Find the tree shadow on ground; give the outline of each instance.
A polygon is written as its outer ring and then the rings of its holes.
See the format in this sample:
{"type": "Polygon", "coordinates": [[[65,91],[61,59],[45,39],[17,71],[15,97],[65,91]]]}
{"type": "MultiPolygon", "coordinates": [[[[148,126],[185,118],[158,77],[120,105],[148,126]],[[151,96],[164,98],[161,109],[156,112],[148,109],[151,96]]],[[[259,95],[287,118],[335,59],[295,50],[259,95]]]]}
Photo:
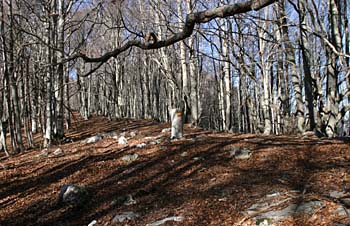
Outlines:
{"type": "MultiPolygon", "coordinates": [[[[86,225],[96,218],[111,222],[111,216],[117,213],[129,210],[139,213],[141,217],[134,222],[127,222],[131,224],[140,225],[154,221],[155,218],[178,213],[177,209],[184,206],[188,203],[197,203],[198,209],[184,214],[191,214],[191,220],[180,225],[205,225],[215,219],[219,221],[218,216],[209,211],[215,211],[230,210],[234,221],[241,216],[240,212],[246,209],[249,205],[270,193],[282,190],[305,190],[308,186],[312,177],[321,171],[325,171],[349,167],[347,159],[339,161],[332,161],[328,159],[317,159],[318,151],[316,145],[330,145],[333,141],[326,141],[322,143],[316,140],[310,140],[299,142],[294,139],[262,137],[243,142],[246,138],[241,136],[219,137],[211,136],[207,138],[206,133],[197,132],[188,134],[186,138],[203,137],[195,141],[187,140],[164,143],[140,150],[134,147],[114,150],[96,155],[87,156],[80,159],[64,162],[48,169],[36,177],[3,183],[0,192],[0,199],[13,196],[22,197],[30,196],[53,184],[57,190],[63,179],[74,174],[79,174],[81,169],[92,169],[106,162],[115,168],[106,170],[102,167],[97,170],[107,172],[86,186],[92,198],[90,202],[83,208],[75,208],[56,206],[57,191],[31,203],[24,208],[13,211],[11,215],[3,216],[0,220],[0,225],[53,225],[86,225]],[[229,155],[228,148],[236,145],[252,147],[253,155],[249,160],[237,160],[229,155]],[[122,204],[113,205],[112,201],[116,198],[132,194],[138,205],[126,206],[122,204]],[[121,162],[120,158],[127,153],[139,153],[139,158],[135,161],[128,163],[121,162]],[[155,154],[150,154],[146,151],[156,148],[155,154]],[[223,198],[227,198],[225,202],[218,201],[223,198]]],[[[126,128],[142,130],[142,125],[137,123],[126,128]]],[[[149,123],[147,128],[150,134],[155,134],[153,124],[149,123]]],[[[104,132],[112,129],[107,125],[98,124],[104,132]]],[[[324,192],[315,188],[309,192],[320,193],[324,192]]],[[[79,175],[83,177],[97,177],[93,175],[79,175]]]]}

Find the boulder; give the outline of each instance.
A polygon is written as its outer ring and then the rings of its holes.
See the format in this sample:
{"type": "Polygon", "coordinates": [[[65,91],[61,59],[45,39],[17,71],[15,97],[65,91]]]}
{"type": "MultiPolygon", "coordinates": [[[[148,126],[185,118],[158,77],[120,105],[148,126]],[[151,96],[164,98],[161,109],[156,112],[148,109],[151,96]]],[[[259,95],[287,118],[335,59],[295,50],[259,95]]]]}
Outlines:
{"type": "Polygon", "coordinates": [[[248,159],[250,158],[252,154],[251,150],[247,148],[234,147],[229,151],[230,157],[234,157],[236,159],[248,159]]]}
{"type": "Polygon", "coordinates": [[[164,133],[172,131],[171,130],[171,128],[164,128],[164,130],[163,128],[161,132],[164,133]]]}
{"type": "Polygon", "coordinates": [[[180,216],[171,216],[173,217],[168,217],[158,221],[156,221],[152,223],[145,225],[148,226],[158,226],[164,224],[169,221],[182,222],[184,219],[184,217],[180,216]]]}
{"type": "Polygon", "coordinates": [[[60,156],[64,154],[62,150],[63,149],[57,148],[59,149],[57,149],[52,153],[56,156],[60,156]]]}
{"type": "Polygon", "coordinates": [[[95,143],[101,140],[102,139],[102,135],[98,134],[94,136],[86,139],[83,141],[83,143],[88,144],[95,143]]]}
{"type": "Polygon", "coordinates": [[[338,206],[338,207],[335,211],[334,213],[339,216],[348,216],[350,214],[350,210],[348,209],[343,206],[338,206]]]}
{"type": "Polygon", "coordinates": [[[103,135],[104,138],[111,138],[118,137],[118,133],[114,131],[109,132],[105,133],[103,135]]]}
{"type": "Polygon", "coordinates": [[[87,225],[89,226],[94,226],[97,222],[98,221],[94,220],[87,225]]]}
{"type": "Polygon", "coordinates": [[[181,153],[181,157],[185,157],[188,156],[188,152],[185,151],[181,153]]]}
{"type": "Polygon", "coordinates": [[[323,202],[319,201],[310,201],[308,202],[304,202],[299,205],[296,210],[296,214],[303,214],[310,215],[312,214],[321,207],[323,207],[325,204],[323,202]]]}
{"type": "Polygon", "coordinates": [[[139,214],[137,214],[133,212],[129,211],[131,212],[124,212],[120,214],[115,216],[112,220],[113,222],[120,223],[125,221],[126,220],[133,220],[139,217],[139,214]]]}
{"type": "Polygon", "coordinates": [[[63,143],[70,143],[74,142],[72,138],[64,136],[63,141],[62,139],[63,143]]]}
{"type": "Polygon", "coordinates": [[[330,197],[340,199],[338,198],[342,198],[348,195],[348,193],[344,191],[332,191],[329,193],[330,197]]]}
{"type": "Polygon", "coordinates": [[[128,143],[127,139],[123,136],[121,136],[120,138],[119,136],[118,143],[118,144],[123,145],[127,144],[128,143]]]}
{"type": "Polygon", "coordinates": [[[47,157],[49,154],[49,152],[47,148],[44,148],[46,149],[41,150],[40,154],[36,155],[39,157],[47,157]]]}
{"type": "Polygon", "coordinates": [[[130,195],[127,195],[125,200],[123,204],[129,206],[129,205],[133,205],[137,203],[136,200],[133,199],[132,195],[128,194],[130,195]]]}
{"type": "Polygon", "coordinates": [[[280,210],[274,210],[263,213],[262,213],[256,218],[259,219],[270,219],[273,221],[278,221],[278,220],[286,218],[290,216],[293,216],[295,211],[297,207],[297,205],[296,204],[292,204],[280,210]]]}
{"type": "Polygon", "coordinates": [[[341,200],[343,204],[347,207],[350,207],[350,198],[342,198],[341,200]]]}
{"type": "Polygon", "coordinates": [[[149,144],[151,145],[156,145],[161,143],[163,141],[161,139],[157,139],[153,141],[150,141],[149,144]]]}
{"type": "Polygon", "coordinates": [[[130,137],[133,138],[137,135],[135,131],[131,131],[133,132],[130,132],[130,137]]]}
{"type": "Polygon", "coordinates": [[[86,188],[82,186],[71,184],[66,184],[61,187],[58,199],[58,204],[68,204],[76,206],[81,206],[87,203],[89,198],[89,196],[88,192],[86,188]]]}
{"type": "Polygon", "coordinates": [[[141,144],[137,144],[136,147],[139,148],[143,148],[147,145],[144,143],[139,143],[141,144]]]}
{"type": "Polygon", "coordinates": [[[138,157],[139,156],[136,152],[135,154],[126,155],[122,157],[122,160],[126,162],[130,162],[135,161],[138,157]]]}

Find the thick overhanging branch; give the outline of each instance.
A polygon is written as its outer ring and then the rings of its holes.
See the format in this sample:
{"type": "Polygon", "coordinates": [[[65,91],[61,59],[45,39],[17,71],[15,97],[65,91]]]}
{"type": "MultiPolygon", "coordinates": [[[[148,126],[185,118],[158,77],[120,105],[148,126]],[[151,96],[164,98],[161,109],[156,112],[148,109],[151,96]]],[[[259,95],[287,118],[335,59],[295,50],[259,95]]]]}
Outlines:
{"type": "Polygon", "coordinates": [[[167,39],[158,41],[154,43],[149,43],[139,40],[131,40],[119,47],[98,57],[90,57],[83,53],[79,53],[72,56],[66,59],[66,61],[72,60],[78,58],[82,58],[85,62],[90,63],[106,62],[111,58],[117,56],[128,49],[133,47],[137,47],[146,50],[157,49],[168,46],[185,39],[189,37],[193,32],[195,24],[205,23],[210,21],[216,18],[223,18],[255,10],[255,11],[267,6],[277,1],[278,0],[252,0],[243,2],[230,5],[226,5],[211,9],[199,12],[193,13],[187,15],[186,21],[181,32],[176,33],[167,39]]]}

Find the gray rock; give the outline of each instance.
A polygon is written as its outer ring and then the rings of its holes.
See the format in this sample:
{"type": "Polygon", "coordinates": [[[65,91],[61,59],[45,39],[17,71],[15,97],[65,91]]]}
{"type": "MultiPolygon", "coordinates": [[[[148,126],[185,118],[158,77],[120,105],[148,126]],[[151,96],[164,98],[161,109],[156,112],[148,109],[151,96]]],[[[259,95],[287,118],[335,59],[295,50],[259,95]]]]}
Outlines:
{"type": "Polygon", "coordinates": [[[63,185],[60,191],[58,199],[58,204],[70,204],[79,206],[83,205],[88,201],[89,195],[85,187],[77,185],[71,184],[66,184],[68,185],[63,185]]]}
{"type": "Polygon", "coordinates": [[[155,144],[159,144],[163,141],[161,139],[157,139],[153,142],[157,143],[155,144]]]}
{"type": "Polygon", "coordinates": [[[297,207],[296,212],[296,214],[307,214],[309,215],[314,213],[319,208],[324,206],[324,203],[320,201],[312,201],[308,202],[302,203],[297,207]]]}
{"type": "Polygon", "coordinates": [[[132,195],[128,194],[129,195],[123,196],[118,197],[111,202],[112,207],[113,206],[117,206],[126,205],[126,206],[133,205],[137,203],[137,201],[133,199],[132,195]]]}
{"type": "Polygon", "coordinates": [[[94,226],[97,222],[98,221],[94,220],[87,225],[89,226],[94,226]]]}
{"type": "Polygon", "coordinates": [[[266,226],[273,225],[281,220],[290,216],[293,216],[297,207],[297,205],[296,204],[292,204],[280,210],[273,210],[266,212],[261,212],[265,209],[267,210],[271,207],[275,205],[279,206],[278,205],[265,202],[261,203],[258,203],[251,206],[248,211],[246,211],[248,215],[253,215],[258,214],[257,216],[253,218],[256,223],[255,225],[264,226],[266,226]]]}
{"type": "Polygon", "coordinates": [[[134,138],[137,134],[135,134],[137,133],[133,131],[131,132],[130,133],[130,137],[134,138]]]}
{"type": "Polygon", "coordinates": [[[194,157],[193,160],[198,161],[204,160],[204,158],[202,157],[194,157]]]}
{"type": "Polygon", "coordinates": [[[103,134],[103,137],[106,138],[113,138],[118,137],[118,133],[114,131],[113,131],[103,134]]]}
{"type": "Polygon", "coordinates": [[[64,137],[63,140],[64,143],[73,143],[74,142],[72,138],[68,137],[64,137]]]}
{"type": "Polygon", "coordinates": [[[344,191],[331,191],[329,195],[331,196],[329,197],[336,198],[341,198],[347,195],[348,194],[344,191]]]}
{"type": "Polygon", "coordinates": [[[137,144],[136,147],[139,148],[143,148],[147,145],[144,143],[139,143],[141,144],[137,144]]]}
{"type": "Polygon", "coordinates": [[[59,149],[57,149],[52,153],[56,156],[60,156],[64,154],[62,150],[63,149],[57,148],[59,149]]]}
{"type": "Polygon", "coordinates": [[[249,159],[251,157],[252,153],[249,149],[241,149],[241,151],[236,152],[235,155],[235,159],[249,159]]]}
{"type": "Polygon", "coordinates": [[[342,202],[345,206],[350,207],[350,198],[345,198],[341,199],[342,202]]]}
{"type": "Polygon", "coordinates": [[[163,224],[167,222],[167,221],[171,221],[182,222],[184,219],[184,217],[180,216],[171,216],[173,217],[168,217],[158,221],[145,225],[148,226],[158,226],[163,224]]]}
{"type": "Polygon", "coordinates": [[[128,206],[129,205],[133,205],[137,203],[136,200],[133,199],[132,194],[131,196],[130,194],[126,196],[126,199],[123,204],[128,206]]]}
{"type": "Polygon", "coordinates": [[[46,157],[50,154],[49,153],[48,149],[44,148],[46,149],[41,150],[40,154],[36,155],[39,157],[46,157]]]}
{"type": "Polygon", "coordinates": [[[135,154],[126,155],[122,157],[122,160],[126,162],[130,162],[135,161],[138,157],[139,156],[136,152],[135,154]]]}
{"type": "Polygon", "coordinates": [[[126,136],[126,132],[123,132],[118,135],[121,137],[125,137],[126,136]]]}
{"type": "Polygon", "coordinates": [[[344,208],[346,207],[340,206],[335,210],[334,214],[335,213],[337,215],[341,216],[345,216],[349,215],[349,209],[344,208]]]}
{"type": "Polygon", "coordinates": [[[252,154],[251,150],[247,148],[234,147],[229,151],[230,157],[235,157],[235,159],[248,159],[250,158],[252,154]]]}
{"type": "Polygon", "coordinates": [[[189,154],[185,151],[186,152],[182,152],[181,155],[183,157],[189,156],[187,155],[189,154]]]}
{"type": "Polygon", "coordinates": [[[292,204],[281,210],[275,210],[267,212],[260,214],[258,218],[266,218],[271,219],[274,221],[279,220],[285,218],[289,216],[293,216],[295,211],[296,211],[297,207],[297,205],[296,204],[292,204]]]}
{"type": "Polygon", "coordinates": [[[137,214],[133,212],[124,212],[120,214],[115,216],[112,220],[114,222],[118,222],[120,223],[125,221],[126,220],[133,220],[139,217],[139,214],[137,214]]]}
{"type": "Polygon", "coordinates": [[[226,202],[228,200],[227,197],[222,197],[224,198],[219,198],[218,201],[221,202],[226,202]]]}
{"type": "Polygon", "coordinates": [[[88,144],[95,143],[101,140],[102,139],[102,135],[98,134],[94,136],[86,139],[83,141],[83,143],[88,144]]]}
{"type": "Polygon", "coordinates": [[[124,136],[120,136],[122,137],[119,137],[118,142],[118,144],[123,145],[127,144],[128,143],[126,138],[124,136]]]}
{"type": "Polygon", "coordinates": [[[250,207],[249,208],[246,212],[248,215],[253,215],[257,213],[258,211],[259,213],[261,209],[266,208],[269,206],[269,203],[265,202],[261,202],[263,203],[258,203],[254,204],[250,207]]]}
{"type": "Polygon", "coordinates": [[[165,128],[164,130],[163,128],[161,132],[164,133],[172,131],[171,130],[171,128],[165,128]]]}

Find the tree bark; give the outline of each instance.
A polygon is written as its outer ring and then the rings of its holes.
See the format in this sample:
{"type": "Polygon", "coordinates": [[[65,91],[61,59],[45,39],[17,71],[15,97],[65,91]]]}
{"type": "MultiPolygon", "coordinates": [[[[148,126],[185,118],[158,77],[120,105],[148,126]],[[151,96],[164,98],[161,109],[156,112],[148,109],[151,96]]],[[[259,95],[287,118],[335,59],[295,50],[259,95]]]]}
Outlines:
{"type": "Polygon", "coordinates": [[[308,109],[306,117],[307,118],[309,119],[309,123],[307,126],[306,130],[308,131],[312,131],[316,128],[314,108],[313,82],[313,80],[310,68],[310,58],[311,58],[309,50],[310,49],[308,43],[308,37],[306,31],[307,30],[306,25],[307,21],[306,20],[306,14],[305,12],[306,4],[305,0],[299,0],[298,2],[299,6],[299,10],[300,32],[301,32],[300,37],[301,49],[303,62],[304,78],[305,94],[306,98],[305,99],[305,103],[308,109]]]}
{"type": "Polygon", "coordinates": [[[65,14],[64,10],[65,6],[65,0],[58,0],[57,9],[58,7],[58,12],[57,35],[57,57],[60,62],[57,68],[57,84],[56,107],[56,131],[55,138],[61,140],[64,136],[64,66],[63,62],[64,56],[64,46],[65,14]]]}

